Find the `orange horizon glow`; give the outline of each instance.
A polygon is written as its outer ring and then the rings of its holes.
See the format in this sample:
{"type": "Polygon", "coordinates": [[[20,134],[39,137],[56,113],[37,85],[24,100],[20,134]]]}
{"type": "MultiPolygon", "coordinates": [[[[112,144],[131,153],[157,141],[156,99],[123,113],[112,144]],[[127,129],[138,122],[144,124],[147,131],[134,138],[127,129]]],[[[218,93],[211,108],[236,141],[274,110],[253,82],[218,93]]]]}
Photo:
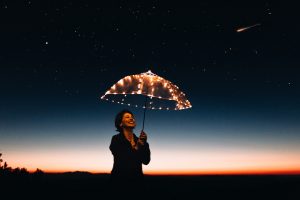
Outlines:
{"type": "MultiPolygon", "coordinates": [[[[164,148],[153,146],[151,153],[151,161],[149,165],[143,165],[143,172],[147,175],[267,175],[271,174],[278,175],[300,175],[300,159],[298,150],[291,151],[287,151],[283,149],[233,148],[216,147],[214,148],[201,147],[193,149],[192,148],[178,149],[174,147],[164,148]]],[[[47,173],[56,173],[73,172],[77,171],[95,173],[102,173],[109,174],[113,165],[113,157],[111,153],[104,148],[95,148],[91,147],[90,149],[85,148],[71,149],[64,148],[62,149],[56,148],[55,150],[33,151],[22,152],[18,151],[5,152],[5,158],[3,158],[11,168],[24,167],[30,172],[34,172],[37,168],[47,173]]]]}

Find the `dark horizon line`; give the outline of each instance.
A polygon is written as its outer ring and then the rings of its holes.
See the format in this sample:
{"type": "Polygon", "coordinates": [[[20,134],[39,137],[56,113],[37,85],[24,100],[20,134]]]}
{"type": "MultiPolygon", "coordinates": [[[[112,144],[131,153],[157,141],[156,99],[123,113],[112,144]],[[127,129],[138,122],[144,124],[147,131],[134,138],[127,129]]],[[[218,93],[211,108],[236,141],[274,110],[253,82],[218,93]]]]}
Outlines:
{"type": "MultiPolygon", "coordinates": [[[[276,173],[272,172],[267,173],[188,173],[190,174],[182,173],[154,173],[148,174],[150,173],[144,173],[145,176],[183,176],[187,177],[194,176],[300,176],[300,170],[295,172],[280,173],[276,173]]],[[[80,174],[99,175],[110,175],[110,173],[100,172],[79,171],[78,171],[67,171],[63,172],[44,172],[44,174],[53,175],[62,175],[71,174],[69,175],[76,174],[80,174]]]]}

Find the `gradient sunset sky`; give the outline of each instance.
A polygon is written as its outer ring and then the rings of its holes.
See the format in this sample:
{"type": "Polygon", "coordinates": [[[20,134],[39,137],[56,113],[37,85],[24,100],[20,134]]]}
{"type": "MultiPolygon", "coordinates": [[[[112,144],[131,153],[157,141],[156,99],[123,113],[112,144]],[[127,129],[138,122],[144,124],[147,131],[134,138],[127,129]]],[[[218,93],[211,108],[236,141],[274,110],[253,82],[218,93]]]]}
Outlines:
{"type": "Polygon", "coordinates": [[[134,131],[138,136],[142,126],[143,109],[134,108],[99,100],[105,91],[120,79],[128,75],[141,73],[149,70],[176,84],[186,95],[193,107],[182,111],[147,111],[145,126],[151,151],[151,163],[143,167],[145,174],[213,174],[242,173],[300,173],[300,93],[299,30],[298,15],[293,5],[275,4],[270,1],[225,2],[203,1],[192,4],[155,1],[140,2],[110,1],[42,1],[23,1],[14,3],[7,0],[0,4],[1,31],[0,36],[0,152],[10,167],[24,167],[31,171],[38,168],[48,172],[84,171],[109,173],[112,168],[113,157],[109,149],[111,137],[115,134],[114,117],[120,110],[127,108],[134,112],[138,125],[134,131]],[[236,31],[245,27],[251,27],[240,32],[236,31]]]}

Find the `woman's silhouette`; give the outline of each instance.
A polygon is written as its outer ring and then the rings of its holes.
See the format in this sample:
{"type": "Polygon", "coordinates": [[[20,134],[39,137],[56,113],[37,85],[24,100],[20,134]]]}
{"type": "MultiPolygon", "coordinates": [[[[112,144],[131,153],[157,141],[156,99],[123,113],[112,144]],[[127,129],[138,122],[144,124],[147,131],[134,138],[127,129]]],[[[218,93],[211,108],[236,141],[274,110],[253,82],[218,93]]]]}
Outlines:
{"type": "Polygon", "coordinates": [[[124,181],[126,182],[130,181],[139,182],[143,180],[143,175],[142,164],[147,165],[150,161],[150,152],[149,145],[147,142],[147,137],[146,133],[142,131],[138,137],[133,133],[133,129],[134,129],[136,125],[133,113],[128,110],[123,110],[117,114],[115,120],[115,126],[119,134],[114,135],[111,140],[110,149],[113,155],[114,159],[113,168],[111,172],[111,180],[114,182],[124,181]]]}

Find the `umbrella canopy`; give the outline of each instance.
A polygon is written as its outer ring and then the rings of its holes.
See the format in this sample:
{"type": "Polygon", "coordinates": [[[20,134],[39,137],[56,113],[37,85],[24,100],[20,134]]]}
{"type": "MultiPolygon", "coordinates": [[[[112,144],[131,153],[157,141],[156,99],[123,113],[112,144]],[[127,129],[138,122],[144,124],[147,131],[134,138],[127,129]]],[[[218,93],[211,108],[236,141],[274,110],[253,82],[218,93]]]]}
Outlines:
{"type": "Polygon", "coordinates": [[[178,87],[169,81],[153,73],[149,70],[150,71],[139,74],[127,76],[121,79],[110,88],[101,98],[101,99],[125,105],[137,107],[141,107],[145,109],[175,110],[187,109],[192,107],[191,103],[188,101],[184,93],[180,91],[178,87]],[[149,99],[149,103],[145,103],[145,97],[149,99]]]}

